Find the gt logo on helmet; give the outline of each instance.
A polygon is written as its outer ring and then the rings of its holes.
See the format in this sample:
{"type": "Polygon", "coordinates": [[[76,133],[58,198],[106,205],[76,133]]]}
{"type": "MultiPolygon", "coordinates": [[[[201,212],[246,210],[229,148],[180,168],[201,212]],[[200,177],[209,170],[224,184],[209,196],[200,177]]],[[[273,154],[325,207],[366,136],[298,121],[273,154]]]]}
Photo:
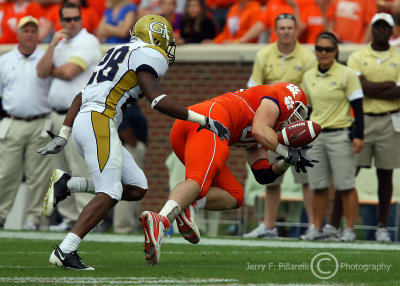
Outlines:
{"type": "Polygon", "coordinates": [[[168,40],[169,38],[168,32],[169,33],[167,26],[165,24],[158,22],[151,22],[149,25],[150,32],[151,31],[155,33],[160,34],[162,35],[160,36],[168,40]]]}

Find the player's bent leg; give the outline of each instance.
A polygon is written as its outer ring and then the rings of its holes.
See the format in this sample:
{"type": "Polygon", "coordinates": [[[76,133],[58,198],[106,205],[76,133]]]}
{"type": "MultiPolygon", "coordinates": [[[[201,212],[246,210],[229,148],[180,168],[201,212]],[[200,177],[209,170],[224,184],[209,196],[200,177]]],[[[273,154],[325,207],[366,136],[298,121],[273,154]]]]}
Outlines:
{"type": "Polygon", "coordinates": [[[86,236],[86,234],[90,231],[104,218],[107,213],[118,201],[114,199],[109,195],[101,192],[96,194],[92,200],[84,207],[80,215],[76,224],[72,228],[71,232],[77,235],[82,239],[86,236]]]}
{"type": "Polygon", "coordinates": [[[200,239],[200,232],[196,224],[195,218],[196,208],[196,204],[195,202],[190,205],[177,216],[176,220],[178,229],[183,238],[193,244],[195,244],[199,243],[200,239]]]}
{"type": "Polygon", "coordinates": [[[238,208],[239,205],[237,199],[231,195],[231,194],[224,190],[220,188],[216,187],[211,187],[208,192],[206,196],[206,202],[205,209],[210,210],[220,211],[225,210],[229,210],[233,209],[238,208]]]}
{"type": "Polygon", "coordinates": [[[141,215],[139,219],[143,227],[144,231],[145,238],[144,245],[144,251],[146,255],[146,261],[151,265],[157,265],[159,261],[160,257],[160,253],[162,240],[165,237],[166,233],[170,227],[170,223],[166,217],[151,211],[144,211],[141,215]]]}
{"type": "Polygon", "coordinates": [[[147,189],[144,189],[140,187],[131,185],[123,185],[123,192],[121,198],[121,200],[130,201],[139,201],[143,199],[147,191],[147,189]]]}
{"type": "Polygon", "coordinates": [[[71,176],[63,171],[58,169],[54,169],[51,176],[50,180],[51,182],[48,190],[44,198],[43,205],[43,214],[46,216],[50,216],[53,210],[56,205],[67,197],[71,195],[70,191],[68,190],[67,183],[71,176]]]}

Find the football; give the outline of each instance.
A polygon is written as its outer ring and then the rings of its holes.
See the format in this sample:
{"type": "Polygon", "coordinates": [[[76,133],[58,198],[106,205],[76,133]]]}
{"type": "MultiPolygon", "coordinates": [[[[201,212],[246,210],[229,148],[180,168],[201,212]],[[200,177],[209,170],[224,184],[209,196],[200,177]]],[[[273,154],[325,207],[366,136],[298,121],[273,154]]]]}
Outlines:
{"type": "Polygon", "coordinates": [[[321,130],[321,126],[315,122],[307,120],[297,121],[286,126],[278,136],[278,142],[283,145],[297,148],[309,144],[317,138],[321,130]]]}

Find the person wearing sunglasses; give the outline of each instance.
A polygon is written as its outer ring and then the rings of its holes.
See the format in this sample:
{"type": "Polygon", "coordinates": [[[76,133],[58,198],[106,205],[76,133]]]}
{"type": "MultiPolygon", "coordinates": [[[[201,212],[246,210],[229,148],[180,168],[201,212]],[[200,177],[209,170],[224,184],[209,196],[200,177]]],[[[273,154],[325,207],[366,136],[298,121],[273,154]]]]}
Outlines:
{"type": "MultiPolygon", "coordinates": [[[[275,20],[275,31],[278,36],[278,40],[272,44],[261,49],[257,54],[254,63],[252,73],[248,82],[248,87],[264,84],[270,85],[278,82],[287,81],[296,84],[301,84],[304,72],[316,65],[316,59],[314,54],[306,47],[299,44],[296,38],[297,32],[297,24],[295,16],[291,14],[284,13],[277,16],[275,20]]],[[[264,222],[250,232],[243,235],[246,238],[276,238],[278,234],[275,224],[277,216],[281,193],[282,176],[270,184],[267,185],[266,192],[264,222]]],[[[312,194],[308,187],[308,180],[306,174],[296,173],[292,167],[292,171],[296,184],[303,184],[303,194],[305,207],[308,218],[309,228],[313,225],[312,210],[312,194]]],[[[257,183],[252,175],[248,171],[249,175],[246,181],[246,190],[251,191],[263,191],[266,187],[257,183]]],[[[268,155],[271,162],[277,162],[279,155],[269,150],[268,155]]]]}
{"type": "MultiPolygon", "coordinates": [[[[66,2],[60,8],[59,13],[62,29],[54,33],[53,37],[44,55],[39,62],[37,66],[38,75],[43,78],[49,76],[53,77],[49,93],[49,100],[53,110],[52,115],[53,124],[52,131],[57,134],[60,132],[64,119],[71,104],[76,94],[78,94],[88,81],[93,72],[94,68],[101,59],[100,43],[95,36],[89,33],[82,26],[81,7],[74,3],[66,2]]],[[[71,228],[75,221],[77,221],[79,214],[92,197],[87,194],[79,194],[67,200],[58,206],[58,210],[63,219],[63,223],[56,225],[50,225],[49,229],[56,231],[64,231],[71,228]]],[[[89,172],[84,161],[77,152],[73,144],[69,144],[65,150],[59,154],[52,156],[53,167],[59,169],[71,171],[74,173],[89,176],[89,172]]]]}
{"type": "Polygon", "coordinates": [[[348,60],[348,66],[352,68],[358,72],[365,95],[364,101],[365,139],[365,147],[358,157],[358,168],[369,168],[374,157],[378,183],[378,196],[379,200],[378,211],[378,227],[375,233],[376,240],[382,242],[390,242],[391,239],[387,230],[387,225],[393,190],[392,179],[394,169],[400,167],[400,132],[398,124],[400,102],[399,98],[400,90],[400,53],[388,44],[393,32],[394,20],[390,14],[382,13],[376,13],[371,22],[372,28],[371,32],[372,42],[362,49],[351,54],[348,60]]]}
{"type": "Polygon", "coordinates": [[[308,151],[308,155],[319,160],[319,167],[308,171],[310,189],[314,190],[313,205],[313,214],[316,228],[301,238],[305,240],[316,240],[326,238],[328,231],[322,228],[329,202],[329,191],[332,181],[336,192],[341,198],[346,221],[345,229],[338,239],[342,241],[351,242],[355,240],[354,225],[358,210],[358,196],[355,188],[356,170],[356,156],[363,148],[363,111],[362,107],[363,93],[359,79],[355,71],[338,62],[338,41],[334,34],[329,32],[323,32],[317,36],[315,48],[318,66],[306,72],[303,77],[303,87],[307,95],[311,109],[310,120],[319,124],[322,128],[320,135],[313,143],[313,148],[308,151]],[[350,130],[353,120],[349,109],[353,107],[355,128],[350,130]]]}

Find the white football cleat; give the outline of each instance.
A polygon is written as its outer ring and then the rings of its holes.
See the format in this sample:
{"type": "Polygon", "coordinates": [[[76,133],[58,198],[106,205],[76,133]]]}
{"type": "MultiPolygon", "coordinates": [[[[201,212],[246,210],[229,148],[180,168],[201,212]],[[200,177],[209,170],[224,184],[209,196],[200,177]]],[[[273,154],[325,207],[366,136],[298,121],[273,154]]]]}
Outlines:
{"type": "Polygon", "coordinates": [[[192,204],[188,206],[185,210],[178,215],[176,219],[177,226],[179,231],[184,238],[186,240],[193,244],[195,244],[199,243],[200,239],[200,233],[195,220],[195,214],[196,210],[195,209],[196,203],[192,203],[192,204]]]}
{"type": "Polygon", "coordinates": [[[160,256],[160,252],[162,240],[170,227],[170,223],[166,217],[154,212],[150,211],[145,211],[141,214],[139,219],[143,227],[144,231],[145,239],[144,246],[144,250],[146,257],[147,262],[151,265],[157,265],[159,261],[160,256]]]}

